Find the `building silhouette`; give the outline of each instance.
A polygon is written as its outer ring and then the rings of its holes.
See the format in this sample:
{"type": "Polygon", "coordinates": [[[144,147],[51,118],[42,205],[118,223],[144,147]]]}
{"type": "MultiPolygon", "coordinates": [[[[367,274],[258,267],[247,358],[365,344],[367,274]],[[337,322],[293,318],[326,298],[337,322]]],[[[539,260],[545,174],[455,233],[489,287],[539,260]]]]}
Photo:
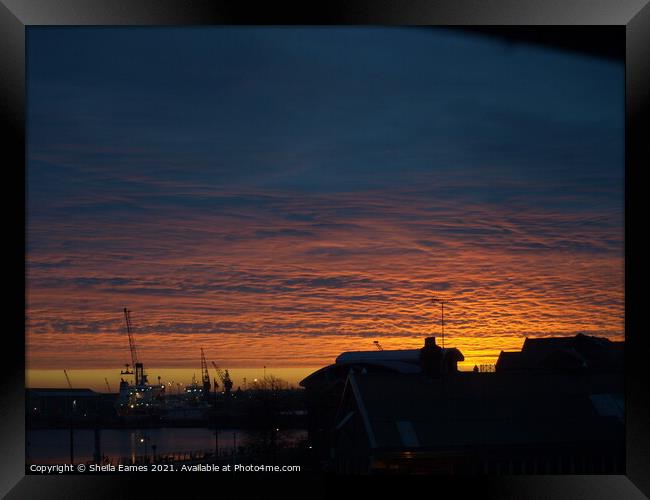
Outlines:
{"type": "Polygon", "coordinates": [[[316,451],[317,467],[340,473],[512,474],[622,473],[624,469],[624,437],[622,343],[578,334],[574,337],[526,340],[520,353],[501,353],[494,372],[458,372],[455,364],[464,358],[457,349],[440,349],[430,339],[422,350],[378,351],[342,353],[334,364],[317,371],[301,382],[306,389],[310,411],[310,439],[316,451]]]}

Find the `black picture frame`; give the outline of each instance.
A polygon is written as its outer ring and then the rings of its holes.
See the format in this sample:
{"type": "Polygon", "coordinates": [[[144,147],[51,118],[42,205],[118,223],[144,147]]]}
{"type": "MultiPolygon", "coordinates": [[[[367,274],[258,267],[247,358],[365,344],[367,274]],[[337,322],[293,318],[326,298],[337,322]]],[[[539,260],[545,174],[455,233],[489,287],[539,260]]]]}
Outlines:
{"type": "MultiPolygon", "coordinates": [[[[488,32],[496,33],[494,26],[507,27],[508,36],[518,37],[516,26],[611,26],[625,37],[626,87],[625,251],[626,405],[626,474],[622,476],[530,476],[487,478],[483,480],[453,481],[456,496],[468,492],[485,497],[514,498],[643,498],[650,493],[650,392],[644,384],[650,352],[646,333],[641,328],[642,309],[640,259],[644,253],[641,171],[650,164],[650,144],[643,125],[649,121],[650,87],[650,7],[645,0],[565,0],[561,2],[542,2],[537,0],[424,0],[397,2],[363,0],[306,2],[296,5],[205,0],[0,0],[0,101],[6,130],[3,142],[4,156],[10,159],[3,162],[5,215],[9,221],[4,234],[10,260],[7,264],[13,279],[5,301],[5,322],[3,380],[0,386],[0,420],[2,451],[0,473],[0,495],[14,498],[119,498],[134,490],[129,476],[43,476],[25,475],[25,426],[24,422],[25,354],[24,342],[25,276],[25,42],[26,27],[36,25],[152,25],[270,24],[274,25],[303,24],[458,25],[472,29],[490,25],[488,32]]],[[[578,50],[608,51],[607,45],[587,36],[584,30],[576,37],[578,50]]],[[[139,478],[148,489],[155,481],[160,489],[181,478],[177,476],[139,478]]],[[[556,39],[536,40],[553,45],[556,39]]]]}

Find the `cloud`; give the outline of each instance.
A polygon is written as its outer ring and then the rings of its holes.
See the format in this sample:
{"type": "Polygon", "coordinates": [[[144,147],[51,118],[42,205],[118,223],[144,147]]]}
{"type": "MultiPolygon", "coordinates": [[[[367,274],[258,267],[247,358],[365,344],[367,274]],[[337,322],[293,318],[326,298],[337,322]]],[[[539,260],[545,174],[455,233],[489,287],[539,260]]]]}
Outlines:
{"type": "Polygon", "coordinates": [[[181,203],[164,209],[158,208],[133,220],[78,212],[62,220],[53,215],[28,229],[42,235],[30,250],[28,284],[28,335],[34,362],[46,355],[39,341],[59,335],[93,335],[120,344],[122,306],[132,309],[138,334],[147,339],[149,355],[155,361],[168,348],[184,350],[200,335],[206,346],[225,343],[225,359],[238,359],[243,340],[252,336],[282,339],[284,362],[292,366],[304,354],[293,346],[295,339],[314,339],[310,361],[320,355],[325,363],[330,338],[346,345],[344,339],[378,337],[406,342],[436,331],[439,311],[429,303],[433,292],[456,299],[446,312],[448,341],[473,349],[471,338],[500,339],[507,346],[524,334],[574,334],[580,331],[598,331],[612,337],[620,336],[623,324],[623,273],[622,234],[614,216],[595,208],[589,213],[505,209],[495,204],[466,204],[464,200],[440,200],[434,216],[425,208],[430,196],[392,192],[383,196],[375,192],[305,197],[298,193],[267,194],[272,211],[235,203],[237,215],[203,213],[181,203]],[[285,217],[299,206],[311,206],[312,220],[285,217]],[[41,266],[48,262],[65,262],[64,266],[41,266]]]}

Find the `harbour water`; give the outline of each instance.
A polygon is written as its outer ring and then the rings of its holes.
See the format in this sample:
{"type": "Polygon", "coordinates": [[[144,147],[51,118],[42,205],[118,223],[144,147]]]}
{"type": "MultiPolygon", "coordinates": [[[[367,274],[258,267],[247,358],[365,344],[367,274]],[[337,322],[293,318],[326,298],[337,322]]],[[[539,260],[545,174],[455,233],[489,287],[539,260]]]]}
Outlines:
{"type": "MultiPolygon", "coordinates": [[[[220,429],[216,437],[214,429],[204,428],[163,428],[140,429],[100,429],[100,452],[102,456],[113,460],[129,457],[137,457],[205,450],[214,451],[217,445],[220,454],[231,454],[234,448],[244,447],[258,438],[254,431],[237,429],[220,429]]],[[[59,464],[70,463],[70,431],[65,429],[38,429],[27,431],[26,456],[28,463],[45,464],[59,464]]],[[[91,429],[75,429],[73,435],[74,463],[80,463],[93,460],[95,445],[95,431],[91,429]]],[[[279,431],[278,437],[288,444],[295,444],[307,438],[306,430],[288,429],[279,431]]]]}

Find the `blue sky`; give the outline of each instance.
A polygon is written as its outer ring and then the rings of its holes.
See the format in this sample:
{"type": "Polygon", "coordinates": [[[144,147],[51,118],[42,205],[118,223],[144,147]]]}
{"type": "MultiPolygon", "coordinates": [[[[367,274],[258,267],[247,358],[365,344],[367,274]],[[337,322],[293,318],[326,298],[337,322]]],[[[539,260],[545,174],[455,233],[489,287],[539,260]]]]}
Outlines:
{"type": "MultiPolygon", "coordinates": [[[[164,181],[199,182],[225,188],[234,187],[334,191],[420,185],[422,178],[436,177],[436,185],[464,185],[455,189],[474,189],[477,196],[512,198],[524,182],[533,190],[566,191],[592,188],[594,197],[603,189],[621,188],[623,176],[623,65],[525,45],[513,45],[453,31],[394,28],[186,28],[94,29],[72,28],[34,28],[28,34],[29,152],[47,154],[67,146],[84,150],[65,160],[67,169],[84,178],[83,191],[96,187],[100,196],[134,175],[164,181]],[[475,189],[466,181],[468,174],[480,181],[475,189]]],[[[65,177],[47,180],[48,192],[54,180],[63,195],[76,193],[65,177]]],[[[620,198],[606,196],[599,201],[620,203],[620,198]]],[[[32,162],[33,173],[40,174],[39,162],[32,162]]],[[[33,176],[35,190],[43,175],[33,176]]]]}

